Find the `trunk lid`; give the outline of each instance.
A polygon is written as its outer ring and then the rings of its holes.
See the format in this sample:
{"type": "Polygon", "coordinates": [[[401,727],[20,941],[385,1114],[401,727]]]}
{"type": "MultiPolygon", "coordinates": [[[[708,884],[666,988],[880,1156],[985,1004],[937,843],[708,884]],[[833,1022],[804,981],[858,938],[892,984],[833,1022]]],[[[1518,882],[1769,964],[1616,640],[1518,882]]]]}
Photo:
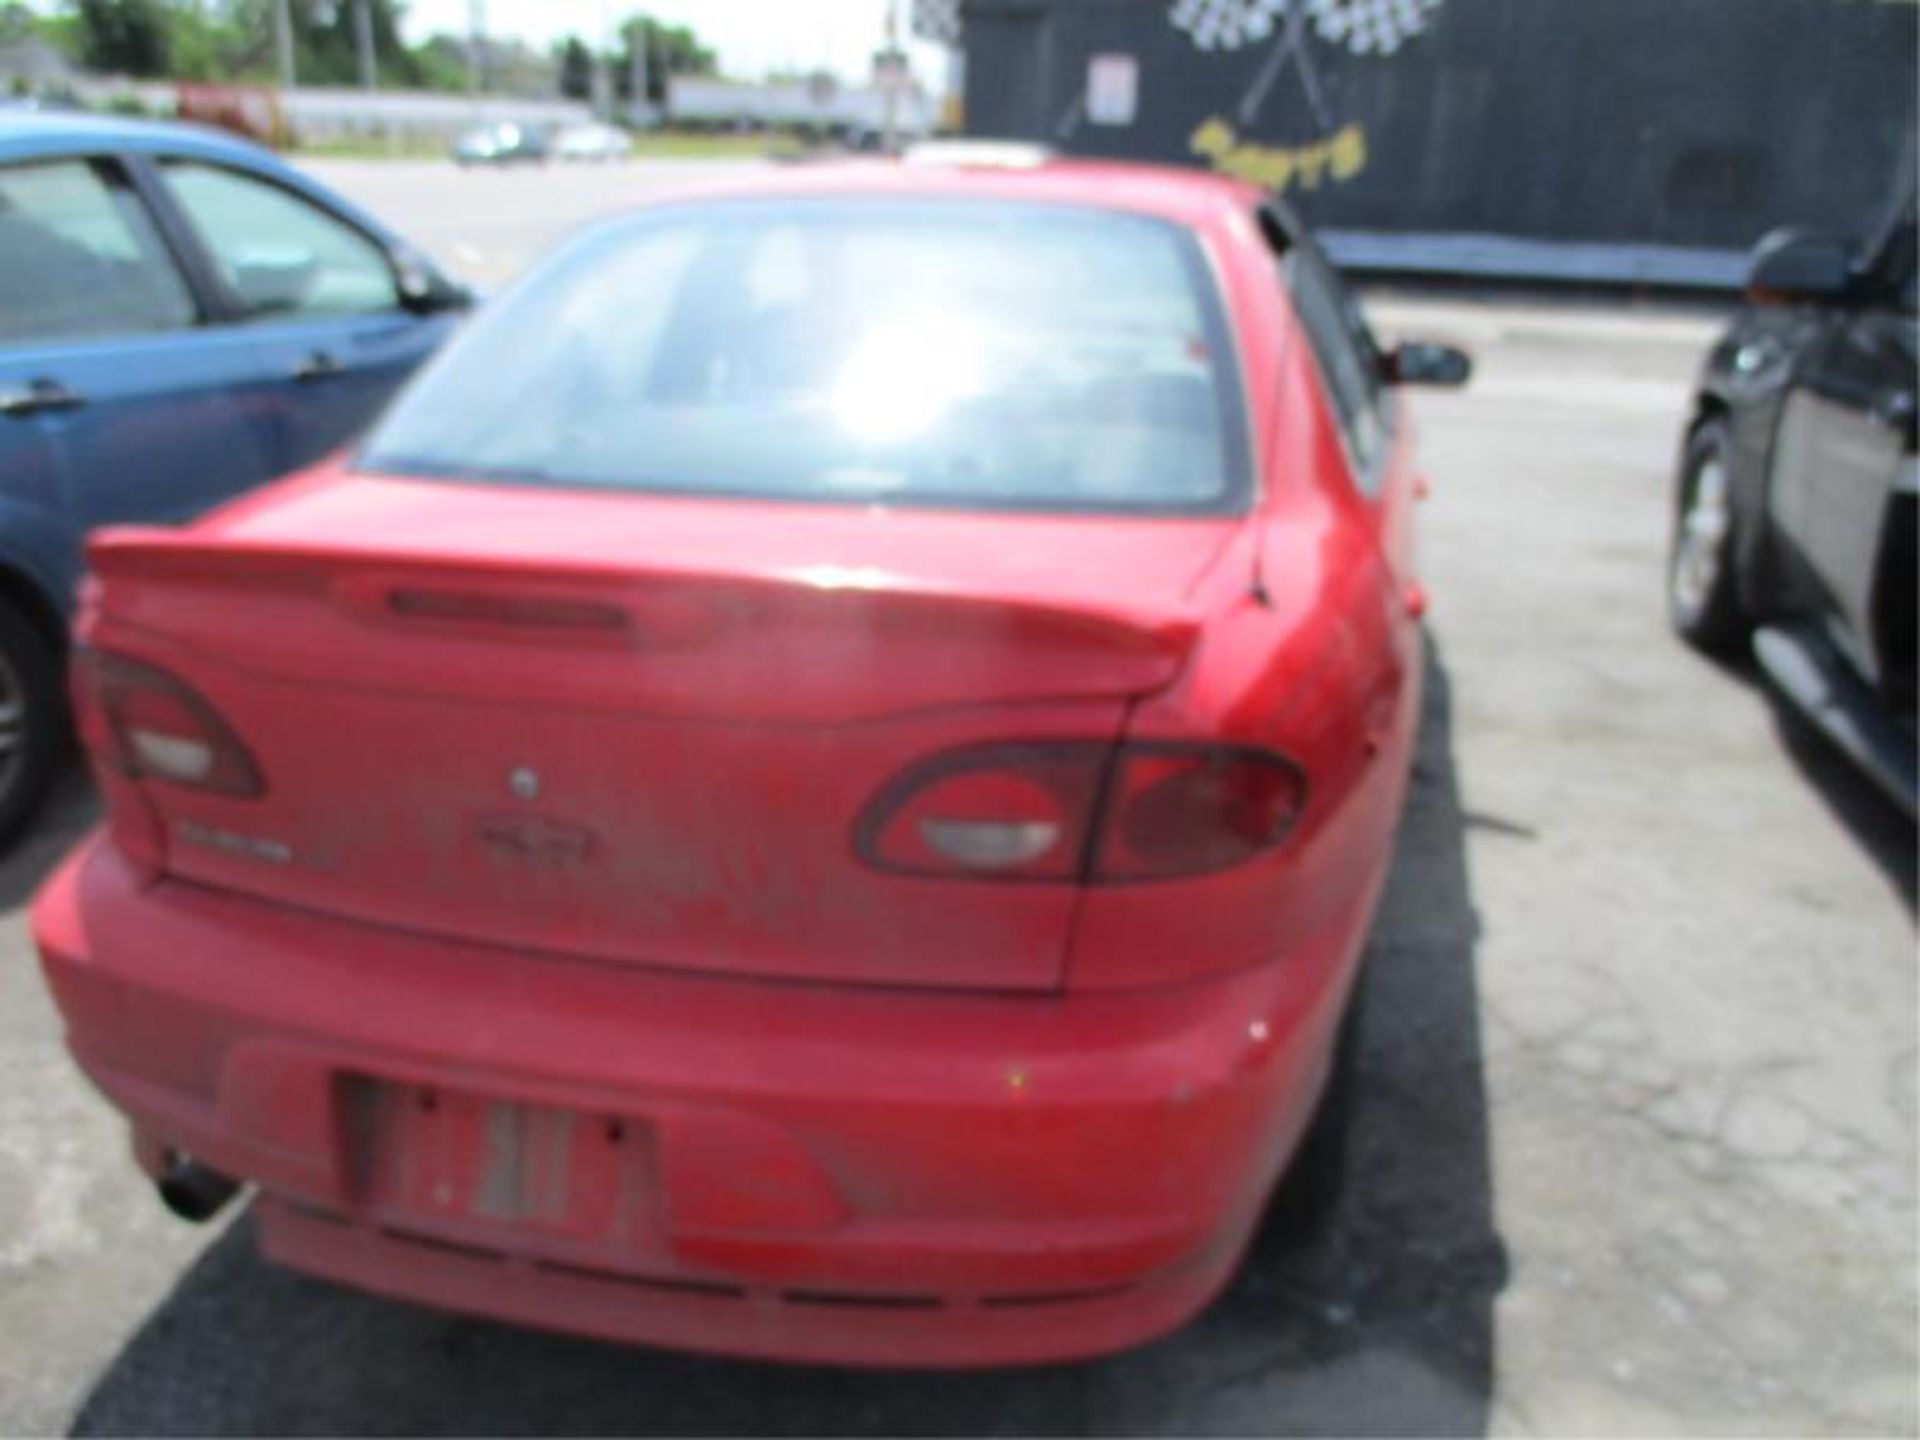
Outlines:
{"type": "Polygon", "coordinates": [[[963,515],[561,493],[322,474],[249,501],[185,532],[121,531],[98,538],[90,553],[101,584],[87,639],[167,669],[203,694],[253,753],[266,793],[242,800],[151,782],[142,787],[165,832],[171,874],[322,912],[472,940],[679,968],[808,979],[1044,990],[1058,984],[1074,905],[1073,886],[920,879],[875,871],[854,854],[852,836],[863,807],[898,773],[935,752],[984,741],[1117,736],[1129,698],[1164,686],[1180,671],[1194,628],[1181,603],[1235,522],[963,515]]]}

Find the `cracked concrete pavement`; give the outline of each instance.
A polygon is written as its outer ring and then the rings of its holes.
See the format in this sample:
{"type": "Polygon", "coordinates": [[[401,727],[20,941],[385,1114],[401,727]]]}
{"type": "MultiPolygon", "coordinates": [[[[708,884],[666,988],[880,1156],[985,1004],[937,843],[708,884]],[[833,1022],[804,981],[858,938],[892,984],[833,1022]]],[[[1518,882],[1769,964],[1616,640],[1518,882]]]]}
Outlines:
{"type": "MultiPolygon", "coordinates": [[[[24,898],[94,811],[85,778],[71,772],[27,843],[0,861],[0,1430],[783,1433],[1914,1433],[1916,1429],[1914,833],[1744,672],[1709,665],[1668,637],[1659,600],[1669,477],[1691,373],[1717,322],[1705,313],[1382,297],[1372,307],[1385,332],[1462,340],[1481,362],[1472,390],[1415,398],[1434,495],[1424,517],[1425,570],[1432,596],[1429,707],[1410,810],[1372,953],[1356,1188],[1335,1235],[1309,1248],[1266,1237],[1223,1300],[1180,1336],[1100,1364],[975,1376],[891,1376],[737,1365],[520,1332],[366,1298],[272,1270],[253,1254],[247,1220],[198,1231],[163,1216],[124,1157],[120,1126],[68,1066],[25,939],[24,898]]],[[[501,175],[404,164],[315,167],[476,280],[501,282],[557,234],[682,166],[501,175]]]]}

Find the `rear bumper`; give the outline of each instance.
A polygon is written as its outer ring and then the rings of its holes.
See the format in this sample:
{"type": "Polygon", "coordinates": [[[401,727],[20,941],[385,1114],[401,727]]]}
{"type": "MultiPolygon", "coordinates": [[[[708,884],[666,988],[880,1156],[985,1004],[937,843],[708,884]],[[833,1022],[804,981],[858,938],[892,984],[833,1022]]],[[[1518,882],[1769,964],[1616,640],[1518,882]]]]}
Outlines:
{"type": "Polygon", "coordinates": [[[323,919],[171,882],[145,888],[110,845],[94,841],[68,860],[35,902],[34,933],[78,1063],[130,1120],[148,1167],[173,1148],[260,1185],[263,1247],[283,1263],[412,1300],[612,1338],[799,1361],[965,1366],[1069,1358],[1121,1348],[1171,1329],[1203,1306],[1227,1278],[1313,1108],[1366,910],[1271,965],[1220,980],[1147,993],[1015,998],[716,980],[442,942],[323,919]]]}

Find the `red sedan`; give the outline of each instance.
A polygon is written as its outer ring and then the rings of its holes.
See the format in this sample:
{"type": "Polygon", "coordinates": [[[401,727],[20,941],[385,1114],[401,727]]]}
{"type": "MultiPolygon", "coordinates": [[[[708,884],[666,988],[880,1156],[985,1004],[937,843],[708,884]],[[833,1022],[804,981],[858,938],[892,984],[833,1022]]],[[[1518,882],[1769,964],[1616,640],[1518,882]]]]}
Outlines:
{"type": "Polygon", "coordinates": [[[107,819],[38,896],[33,929],[79,1065],[132,1122],[138,1155],[176,1209],[202,1216],[251,1181],[266,1252],[288,1265],[410,1299],[608,1337],[793,1360],[958,1366],[1083,1356],[1143,1341],[1191,1317],[1229,1277],[1325,1092],[1407,783],[1421,672],[1409,443],[1394,381],[1464,379],[1459,352],[1412,345],[1383,356],[1311,240],[1253,190],[1204,174],[1100,164],[876,164],[810,171],[658,200],[575,241],[487,310],[401,397],[362,448],[180,530],[117,530],[95,539],[76,653],[75,701],[107,819]]]}

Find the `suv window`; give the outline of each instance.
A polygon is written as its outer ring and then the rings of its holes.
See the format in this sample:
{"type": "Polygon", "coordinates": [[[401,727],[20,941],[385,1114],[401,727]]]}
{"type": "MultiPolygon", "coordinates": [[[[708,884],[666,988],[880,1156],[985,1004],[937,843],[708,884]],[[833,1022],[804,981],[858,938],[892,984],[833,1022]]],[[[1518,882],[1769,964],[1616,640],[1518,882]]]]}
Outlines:
{"type": "Polygon", "coordinates": [[[373,239],[307,200],[268,181],[209,164],[179,160],[163,162],[164,173],[175,198],[193,221],[229,288],[250,317],[351,315],[394,309],[401,301],[389,255],[373,239]]]}
{"type": "Polygon", "coordinates": [[[197,312],[191,293],[139,197],[114,167],[76,159],[0,166],[0,345],[164,331],[193,325],[197,312]]]}
{"type": "Polygon", "coordinates": [[[1369,495],[1377,493],[1388,436],[1386,391],[1378,348],[1357,304],[1334,269],[1307,235],[1287,233],[1271,216],[1262,215],[1261,226],[1270,243],[1279,253],[1279,268],[1329,394],[1337,410],[1358,486],[1369,495]]]}

